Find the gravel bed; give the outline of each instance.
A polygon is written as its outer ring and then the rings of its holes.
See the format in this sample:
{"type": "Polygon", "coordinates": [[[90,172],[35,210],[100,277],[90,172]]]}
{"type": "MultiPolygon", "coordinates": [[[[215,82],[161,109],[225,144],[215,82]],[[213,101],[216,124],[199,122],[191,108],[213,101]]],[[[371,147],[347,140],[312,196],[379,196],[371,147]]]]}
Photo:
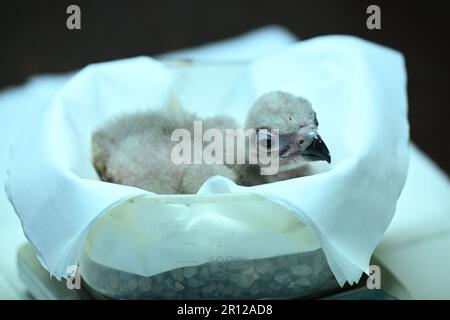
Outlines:
{"type": "Polygon", "coordinates": [[[179,268],[150,277],[144,277],[108,268],[84,258],[81,267],[81,273],[85,282],[98,293],[110,298],[121,299],[256,299],[289,297],[299,298],[337,289],[338,285],[328,265],[321,249],[313,251],[264,259],[215,262],[210,262],[199,266],[179,268]]]}

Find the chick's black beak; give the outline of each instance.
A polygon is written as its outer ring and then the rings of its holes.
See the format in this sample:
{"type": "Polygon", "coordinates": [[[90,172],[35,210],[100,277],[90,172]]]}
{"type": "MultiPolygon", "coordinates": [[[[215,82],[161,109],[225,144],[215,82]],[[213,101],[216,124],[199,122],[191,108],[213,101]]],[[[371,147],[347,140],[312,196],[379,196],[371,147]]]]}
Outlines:
{"type": "Polygon", "coordinates": [[[328,162],[329,163],[331,163],[331,160],[330,153],[326,145],[319,135],[317,135],[313,140],[309,146],[304,150],[303,155],[304,158],[309,161],[319,161],[324,160],[328,162]]]}

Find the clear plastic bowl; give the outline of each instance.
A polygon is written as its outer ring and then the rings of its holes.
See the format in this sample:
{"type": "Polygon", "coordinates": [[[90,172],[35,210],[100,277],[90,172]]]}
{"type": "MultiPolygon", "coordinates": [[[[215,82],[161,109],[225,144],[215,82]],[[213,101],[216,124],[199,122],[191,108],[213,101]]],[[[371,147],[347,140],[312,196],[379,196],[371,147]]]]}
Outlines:
{"type": "Polygon", "coordinates": [[[238,299],[297,298],[319,296],[339,290],[339,286],[312,231],[293,214],[281,206],[254,194],[210,194],[202,195],[145,196],[126,201],[122,207],[114,209],[97,221],[90,229],[80,261],[80,272],[85,282],[94,294],[116,299],[238,299]],[[221,240],[233,239],[228,249],[223,245],[211,248],[205,242],[219,232],[223,232],[221,240]],[[167,265],[158,272],[148,272],[155,265],[161,264],[161,252],[166,259],[173,259],[173,264],[167,265]],[[195,265],[176,261],[181,257],[201,257],[204,252],[204,260],[199,259],[195,265]],[[197,246],[183,246],[183,242],[172,241],[174,236],[198,241],[197,246]],[[152,214],[164,217],[165,221],[159,225],[153,226],[152,214]],[[251,223],[257,219],[269,219],[273,216],[274,220],[267,223],[258,220],[258,227],[251,223]],[[254,242],[246,241],[246,235],[260,235],[254,242]],[[180,229],[172,230],[175,222],[182,224],[180,229]],[[280,239],[279,245],[284,243],[291,248],[277,246],[276,239],[280,239]],[[293,249],[298,248],[297,253],[282,254],[293,249]],[[221,219],[212,219],[213,215],[218,215],[221,219]],[[153,276],[143,276],[146,271],[153,276]],[[165,234],[164,225],[170,230],[165,234]],[[199,230],[205,223],[209,226],[199,230]],[[219,224],[210,223],[217,220],[219,224]]]}

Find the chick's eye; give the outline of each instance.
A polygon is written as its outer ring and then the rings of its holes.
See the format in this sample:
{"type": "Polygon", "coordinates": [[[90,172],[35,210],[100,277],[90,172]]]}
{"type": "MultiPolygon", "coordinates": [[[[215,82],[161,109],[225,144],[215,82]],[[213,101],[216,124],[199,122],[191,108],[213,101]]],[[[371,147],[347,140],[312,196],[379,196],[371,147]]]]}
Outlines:
{"type": "Polygon", "coordinates": [[[260,147],[265,149],[268,150],[272,148],[273,147],[273,143],[272,134],[265,129],[263,129],[258,132],[258,143],[260,147]]]}
{"type": "Polygon", "coordinates": [[[266,139],[265,138],[264,145],[267,149],[270,149],[272,146],[272,141],[270,137],[266,139]]]}
{"type": "Polygon", "coordinates": [[[272,145],[272,139],[270,137],[266,137],[262,139],[261,138],[260,143],[259,141],[261,147],[265,149],[271,149],[272,145]]]}

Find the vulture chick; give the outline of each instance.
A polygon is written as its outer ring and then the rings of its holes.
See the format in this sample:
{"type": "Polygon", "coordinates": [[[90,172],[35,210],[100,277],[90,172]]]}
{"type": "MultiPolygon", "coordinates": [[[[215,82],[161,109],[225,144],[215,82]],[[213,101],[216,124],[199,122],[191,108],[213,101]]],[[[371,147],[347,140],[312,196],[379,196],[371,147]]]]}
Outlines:
{"type": "MultiPolygon", "coordinates": [[[[194,194],[209,177],[219,175],[226,177],[242,185],[248,186],[277,181],[312,174],[310,163],[317,160],[331,161],[328,149],[317,132],[318,123],[315,112],[307,100],[279,90],[263,94],[254,104],[248,113],[245,125],[246,129],[253,129],[253,135],[247,142],[246,148],[253,143],[257,143],[256,148],[248,148],[260,152],[258,147],[262,144],[277,154],[279,161],[279,171],[273,175],[262,175],[259,164],[249,164],[247,151],[246,164],[212,164],[175,164],[171,158],[172,149],[179,142],[170,140],[172,133],[177,129],[184,128],[190,132],[193,146],[194,121],[199,119],[194,115],[174,106],[156,111],[147,111],[120,117],[102,127],[93,134],[92,139],[93,164],[101,180],[138,187],[159,194],[194,194]],[[272,129],[279,129],[278,144],[272,146],[272,129]]],[[[225,129],[236,129],[238,124],[232,119],[224,115],[202,120],[203,131],[210,128],[218,129],[225,135],[225,129]]],[[[206,143],[202,142],[203,149],[206,143]]]]}

